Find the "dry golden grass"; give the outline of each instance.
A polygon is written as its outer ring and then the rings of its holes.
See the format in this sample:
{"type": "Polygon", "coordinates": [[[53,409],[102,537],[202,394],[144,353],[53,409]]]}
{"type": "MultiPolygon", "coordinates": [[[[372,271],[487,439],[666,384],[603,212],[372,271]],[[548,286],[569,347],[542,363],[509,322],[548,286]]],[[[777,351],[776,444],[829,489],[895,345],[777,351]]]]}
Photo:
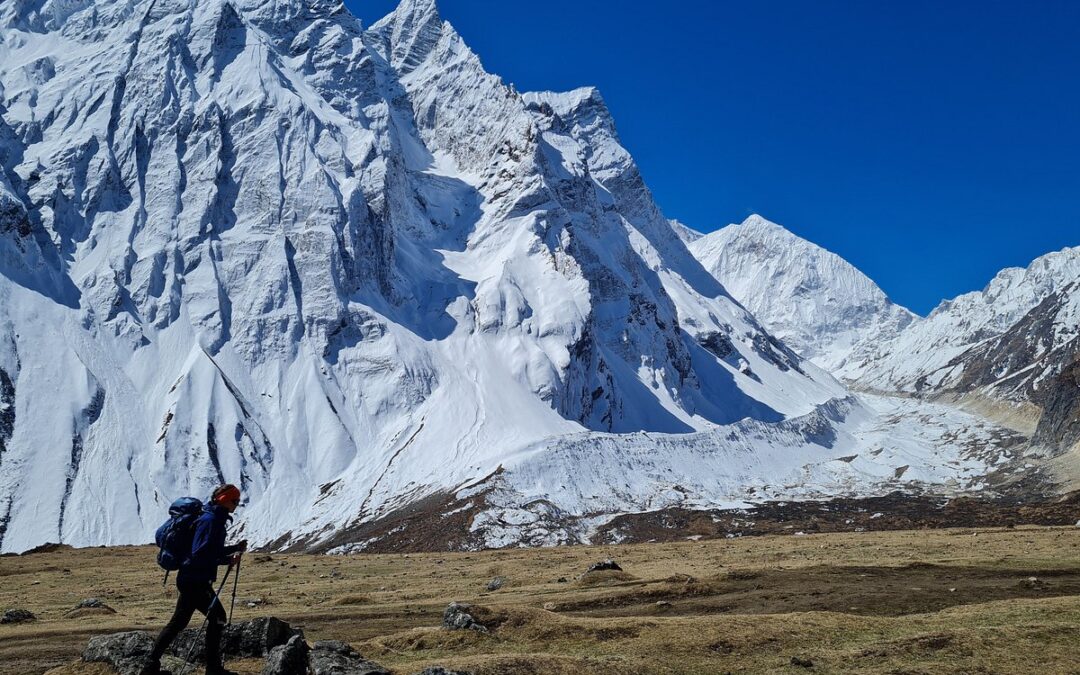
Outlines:
{"type": "MultiPolygon", "coordinates": [[[[247,556],[242,571],[234,619],[273,615],[302,626],[308,639],[341,639],[396,672],[410,674],[435,664],[487,674],[781,673],[1080,673],[1080,530],[1070,527],[809,535],[659,544],[456,553],[332,557],[299,555],[247,556]],[[439,629],[443,609],[452,600],[474,603],[485,621],[497,626],[490,634],[439,629]],[[610,556],[626,571],[580,579],[588,565],[610,556]],[[504,588],[489,593],[485,586],[495,574],[507,578],[504,588]],[[812,670],[791,664],[793,657],[813,662],[812,670]]],[[[159,630],[171,612],[176,591],[162,588],[150,547],[69,550],[0,559],[0,608],[27,608],[39,616],[34,623],[0,626],[0,673],[105,674],[107,668],[74,663],[90,635],[125,630],[159,630]],[[116,610],[117,614],[67,615],[80,600],[96,596],[116,610]]],[[[250,660],[229,663],[242,673],[259,673],[261,662],[250,660]]]]}

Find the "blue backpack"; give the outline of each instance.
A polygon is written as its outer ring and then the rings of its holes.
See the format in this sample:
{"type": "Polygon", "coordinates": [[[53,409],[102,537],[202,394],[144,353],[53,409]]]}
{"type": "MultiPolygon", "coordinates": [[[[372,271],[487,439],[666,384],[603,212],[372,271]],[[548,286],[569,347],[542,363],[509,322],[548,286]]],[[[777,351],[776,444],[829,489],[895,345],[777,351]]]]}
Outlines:
{"type": "Polygon", "coordinates": [[[159,566],[166,570],[166,579],[169,571],[179,570],[183,562],[190,556],[195,522],[203,510],[203,502],[190,496],[176,499],[169,507],[169,519],[158,528],[155,534],[155,541],[159,549],[157,560],[159,566]]]}

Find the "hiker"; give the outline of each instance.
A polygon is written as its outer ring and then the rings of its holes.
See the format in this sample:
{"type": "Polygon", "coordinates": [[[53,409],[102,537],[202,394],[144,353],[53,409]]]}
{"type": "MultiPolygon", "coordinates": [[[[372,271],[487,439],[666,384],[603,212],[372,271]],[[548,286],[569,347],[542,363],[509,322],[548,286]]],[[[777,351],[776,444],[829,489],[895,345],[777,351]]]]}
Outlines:
{"type": "Polygon", "coordinates": [[[225,546],[227,524],[232,518],[231,514],[238,508],[241,498],[240,490],[235,485],[227,484],[215,489],[193,526],[190,554],[181,564],[175,581],[179,594],[173,615],[160,634],[140,675],[158,675],[160,671],[160,659],[172,641],[188,624],[196,609],[206,615],[208,626],[206,633],[206,675],[237,675],[223,667],[220,643],[226,620],[226,612],[213,587],[219,565],[237,565],[247,546],[246,539],[233,546],[225,546]]]}

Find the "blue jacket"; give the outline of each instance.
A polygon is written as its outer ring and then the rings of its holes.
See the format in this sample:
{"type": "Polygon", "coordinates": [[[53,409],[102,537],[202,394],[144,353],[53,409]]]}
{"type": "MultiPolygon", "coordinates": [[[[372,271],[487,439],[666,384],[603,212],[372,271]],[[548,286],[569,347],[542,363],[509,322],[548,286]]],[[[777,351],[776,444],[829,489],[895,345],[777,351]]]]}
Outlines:
{"type": "Polygon", "coordinates": [[[182,563],[177,575],[177,585],[216,581],[217,575],[217,566],[230,564],[229,558],[238,548],[225,546],[227,524],[233,519],[226,509],[214,504],[206,504],[202,513],[195,521],[190,556],[182,563]]]}

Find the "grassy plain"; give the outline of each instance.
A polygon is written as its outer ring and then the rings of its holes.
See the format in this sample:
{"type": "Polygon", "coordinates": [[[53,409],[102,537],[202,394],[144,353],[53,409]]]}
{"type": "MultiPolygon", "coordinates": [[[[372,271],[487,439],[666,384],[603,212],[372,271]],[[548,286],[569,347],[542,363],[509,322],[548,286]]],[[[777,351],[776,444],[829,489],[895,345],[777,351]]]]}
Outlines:
{"type": "MultiPolygon", "coordinates": [[[[340,638],[396,673],[411,674],[436,664],[486,675],[504,674],[785,673],[1080,673],[1080,528],[1019,527],[1014,529],[969,529],[791,535],[669,543],[476,552],[333,556],[248,554],[242,569],[234,619],[273,615],[303,627],[308,640],[340,638]],[[452,600],[474,603],[499,624],[490,634],[440,629],[442,609],[452,600]],[[615,559],[625,571],[578,578],[591,563],[607,558],[615,559]],[[503,588],[489,592],[486,585],[496,575],[506,578],[503,588]]],[[[105,666],[74,663],[91,635],[135,629],[157,632],[170,614],[176,591],[164,588],[148,546],[54,551],[0,559],[0,609],[25,608],[37,614],[37,622],[0,626],[0,673],[105,674],[105,666]],[[71,610],[80,600],[99,598],[117,612],[71,610]]],[[[263,664],[250,660],[229,662],[240,673],[259,673],[263,664]]]]}

